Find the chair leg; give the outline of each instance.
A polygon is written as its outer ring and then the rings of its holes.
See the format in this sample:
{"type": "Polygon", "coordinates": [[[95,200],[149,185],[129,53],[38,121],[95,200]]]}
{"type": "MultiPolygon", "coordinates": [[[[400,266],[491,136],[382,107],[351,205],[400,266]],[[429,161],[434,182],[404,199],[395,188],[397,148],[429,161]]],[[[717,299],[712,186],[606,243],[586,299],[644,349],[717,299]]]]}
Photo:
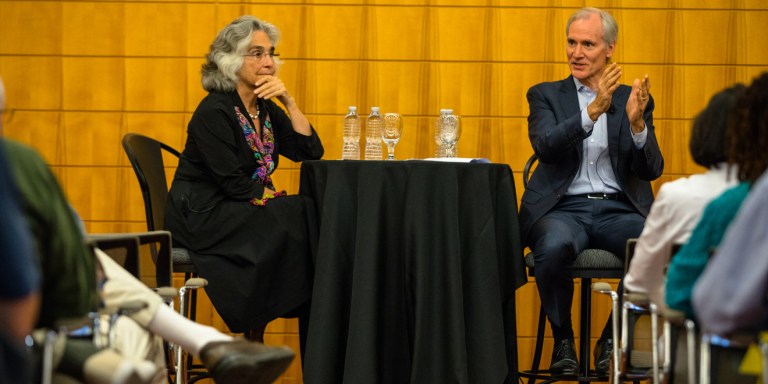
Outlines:
{"type": "Polygon", "coordinates": [[[661,384],[674,384],[680,381],[679,377],[676,381],[675,374],[676,370],[679,369],[680,362],[679,362],[677,357],[678,351],[678,343],[681,336],[681,328],[673,324],[669,319],[665,319],[664,322],[664,359],[661,384]]]}
{"type": "MultiPolygon", "coordinates": [[[[537,334],[536,342],[533,361],[532,363],[531,372],[538,372],[540,364],[543,346],[543,342],[544,338],[546,322],[546,315],[544,311],[543,306],[540,306],[537,334]]],[[[530,377],[527,384],[531,384],[535,383],[535,379],[530,377]]]]}
{"type": "Polygon", "coordinates": [[[192,290],[189,295],[189,309],[188,313],[189,315],[189,319],[194,322],[196,319],[197,296],[197,292],[196,290],[192,290]]]}
{"type": "Polygon", "coordinates": [[[582,278],[580,291],[581,301],[580,324],[580,356],[581,366],[580,370],[581,372],[579,376],[585,377],[589,376],[590,366],[590,351],[591,301],[591,278],[582,278]]]}
{"type": "Polygon", "coordinates": [[[266,325],[260,325],[248,331],[245,336],[248,340],[252,341],[256,341],[262,343],[264,343],[264,335],[266,327],[266,325]]]}
{"type": "Polygon", "coordinates": [[[764,341],[760,341],[759,345],[760,345],[761,354],[762,358],[762,365],[761,369],[762,373],[762,380],[764,384],[768,384],[768,342],[764,341]]]}
{"type": "Polygon", "coordinates": [[[696,327],[694,321],[686,318],[685,323],[687,346],[688,373],[689,383],[694,384],[698,382],[697,379],[698,375],[701,375],[701,384],[709,384],[709,376],[710,350],[708,346],[706,351],[703,350],[705,344],[702,340],[701,347],[702,348],[700,357],[701,369],[697,372],[697,366],[696,357],[697,359],[696,346],[697,342],[696,337],[696,327]]]}
{"type": "MultiPolygon", "coordinates": [[[[195,293],[196,290],[205,287],[207,284],[207,280],[200,278],[189,278],[179,290],[180,313],[186,317],[190,312],[190,296],[195,293]]],[[[175,346],[176,370],[176,384],[187,384],[189,381],[189,370],[192,364],[192,360],[187,352],[182,350],[181,346],[177,345],[175,346]]],[[[201,377],[197,377],[193,382],[201,377]]]]}
{"type": "MultiPolygon", "coordinates": [[[[188,355],[179,345],[175,345],[175,355],[176,363],[175,361],[176,375],[176,384],[187,384],[189,379],[188,374],[188,355]]],[[[189,302],[188,290],[186,286],[183,286],[179,291],[180,312],[182,316],[186,316],[188,312],[188,300],[189,302]]]]}
{"type": "Polygon", "coordinates": [[[651,303],[650,302],[649,307],[651,317],[652,327],[651,335],[652,339],[652,376],[653,374],[652,383],[655,384],[660,384],[660,370],[659,361],[660,357],[659,342],[659,331],[658,318],[659,320],[658,310],[655,304],[651,303]]]}
{"type": "MultiPolygon", "coordinates": [[[[619,317],[615,314],[619,313],[619,296],[617,292],[612,290],[608,283],[599,282],[591,285],[591,291],[607,295],[611,298],[612,317],[611,318],[611,336],[614,341],[614,346],[609,366],[608,379],[608,383],[620,383],[622,375],[621,368],[624,365],[619,363],[620,356],[619,349],[623,347],[623,341],[628,339],[625,333],[628,328],[625,324],[619,327],[619,317]],[[622,333],[620,335],[620,328],[622,333]]],[[[621,318],[622,322],[626,323],[628,317],[626,315],[627,307],[623,306],[622,310],[624,314],[621,318]]]]}
{"type": "MultiPolygon", "coordinates": [[[[189,293],[189,297],[187,313],[182,314],[187,317],[192,321],[196,321],[196,314],[197,294],[196,290],[191,290],[189,293]]],[[[190,278],[197,277],[197,275],[192,273],[186,272],[184,276],[184,281],[188,281],[190,278]]]]}
{"type": "Polygon", "coordinates": [[[52,378],[54,369],[53,366],[53,353],[54,345],[58,336],[57,332],[51,331],[46,331],[44,336],[43,347],[42,371],[41,380],[41,384],[51,384],[53,380],[52,378]]]}
{"type": "Polygon", "coordinates": [[[620,383],[625,367],[622,354],[626,342],[630,339],[628,334],[630,328],[627,323],[629,319],[628,313],[628,309],[625,305],[621,305],[620,311],[619,294],[611,291],[611,301],[612,307],[611,322],[613,342],[612,361],[611,365],[612,371],[611,377],[615,383],[620,383]],[[621,313],[621,319],[618,318],[621,313]]]}

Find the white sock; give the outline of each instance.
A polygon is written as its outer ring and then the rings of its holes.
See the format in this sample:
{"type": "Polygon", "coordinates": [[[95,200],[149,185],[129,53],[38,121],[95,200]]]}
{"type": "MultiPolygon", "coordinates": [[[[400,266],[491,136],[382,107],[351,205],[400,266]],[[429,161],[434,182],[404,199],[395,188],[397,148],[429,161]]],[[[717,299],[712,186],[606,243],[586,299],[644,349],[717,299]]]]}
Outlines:
{"type": "Polygon", "coordinates": [[[224,334],[212,327],[194,322],[182,316],[166,305],[160,305],[157,311],[147,327],[152,332],[160,336],[166,340],[181,346],[186,351],[198,356],[201,349],[210,342],[215,341],[228,341],[233,339],[231,336],[224,334]]]}

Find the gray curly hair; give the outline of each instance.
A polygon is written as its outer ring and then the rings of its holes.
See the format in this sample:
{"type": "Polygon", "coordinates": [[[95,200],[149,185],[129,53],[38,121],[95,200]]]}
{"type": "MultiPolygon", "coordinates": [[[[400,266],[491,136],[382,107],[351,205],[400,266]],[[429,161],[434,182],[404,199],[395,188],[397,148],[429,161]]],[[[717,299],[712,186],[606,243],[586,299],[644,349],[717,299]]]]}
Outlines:
{"type": "Polygon", "coordinates": [[[220,31],[210,46],[205,62],[202,67],[202,84],[204,89],[209,92],[215,91],[222,92],[228,92],[236,89],[238,79],[237,74],[243,63],[243,55],[246,51],[251,41],[253,32],[258,31],[264,31],[268,36],[273,46],[277,44],[280,36],[278,28],[255,17],[246,15],[238,18],[220,31]]]}

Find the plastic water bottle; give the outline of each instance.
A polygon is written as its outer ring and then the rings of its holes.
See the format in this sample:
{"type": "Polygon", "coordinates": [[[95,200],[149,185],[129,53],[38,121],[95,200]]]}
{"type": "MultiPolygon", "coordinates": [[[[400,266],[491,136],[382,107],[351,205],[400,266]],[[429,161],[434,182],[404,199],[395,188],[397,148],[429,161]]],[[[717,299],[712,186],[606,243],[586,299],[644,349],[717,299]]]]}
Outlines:
{"type": "Polygon", "coordinates": [[[349,106],[348,114],[344,118],[343,142],[342,159],[347,160],[360,160],[360,147],[359,143],[360,139],[360,118],[356,111],[356,106],[349,106]]]}
{"type": "Polygon", "coordinates": [[[382,160],[382,146],[381,131],[383,128],[383,119],[379,111],[379,107],[372,107],[371,112],[366,121],[366,131],[365,135],[366,139],[365,152],[365,160],[382,160]]]}
{"type": "Polygon", "coordinates": [[[453,109],[441,109],[440,114],[436,120],[435,125],[435,141],[436,145],[435,152],[435,157],[438,158],[446,157],[445,149],[442,140],[441,135],[442,129],[442,125],[444,117],[453,113],[453,109]]]}

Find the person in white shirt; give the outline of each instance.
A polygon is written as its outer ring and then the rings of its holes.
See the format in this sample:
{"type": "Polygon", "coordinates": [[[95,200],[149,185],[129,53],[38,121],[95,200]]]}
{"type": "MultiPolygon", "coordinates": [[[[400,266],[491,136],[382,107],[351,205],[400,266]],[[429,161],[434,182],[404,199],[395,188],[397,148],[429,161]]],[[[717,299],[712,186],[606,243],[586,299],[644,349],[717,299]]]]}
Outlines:
{"type": "Polygon", "coordinates": [[[725,140],[729,118],[734,108],[739,95],[745,88],[743,84],[737,84],[714,95],[705,109],[698,114],[693,123],[690,142],[690,152],[696,163],[707,168],[706,172],[668,182],[660,187],[637,243],[634,256],[630,263],[628,272],[624,280],[624,289],[629,292],[648,294],[651,301],[661,309],[666,307],[664,298],[665,268],[669,261],[673,245],[684,243],[699,220],[704,208],[711,200],[736,183],[736,170],[726,162],[727,150],[725,140]]]}

